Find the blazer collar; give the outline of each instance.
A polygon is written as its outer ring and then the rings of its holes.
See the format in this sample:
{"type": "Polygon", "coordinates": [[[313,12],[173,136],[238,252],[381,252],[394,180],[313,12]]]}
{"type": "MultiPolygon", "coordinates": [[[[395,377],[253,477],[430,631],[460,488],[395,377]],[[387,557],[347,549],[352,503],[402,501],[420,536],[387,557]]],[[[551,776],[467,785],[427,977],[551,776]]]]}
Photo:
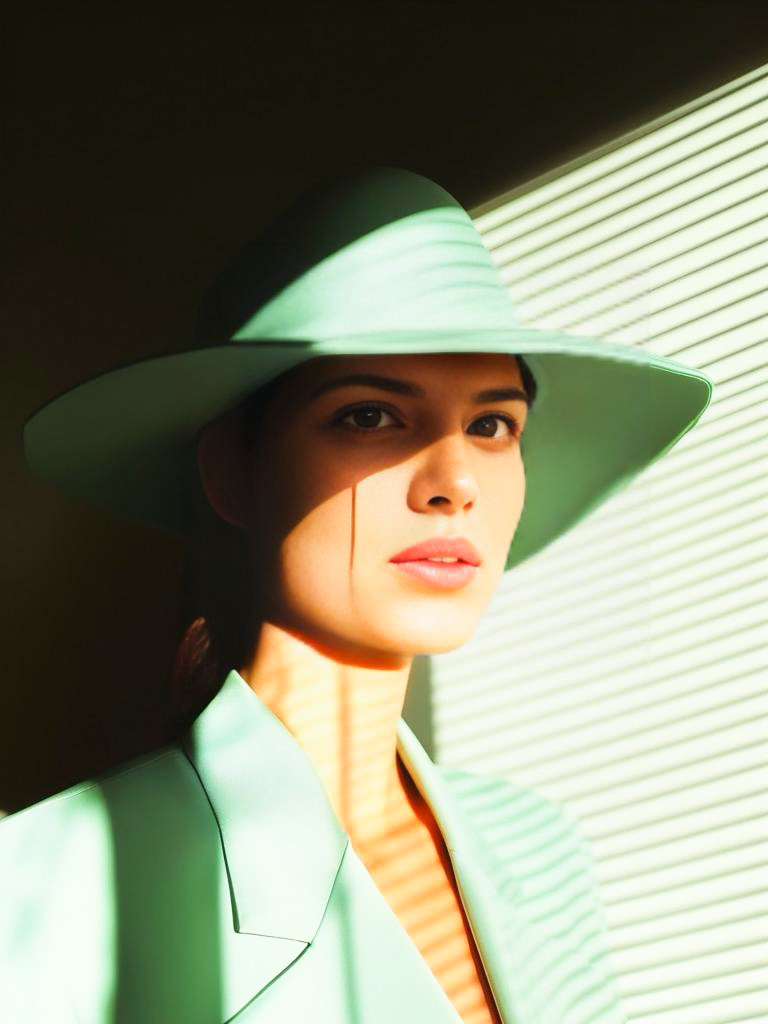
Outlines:
{"type": "MultiPolygon", "coordinates": [[[[235,931],[311,942],[320,925],[349,840],[338,819],[313,764],[291,733],[260,699],[236,670],[231,670],[217,694],[195,721],[181,743],[200,779],[218,823],[231,896],[235,931]]],[[[398,724],[398,750],[405,766],[432,811],[452,859],[460,893],[470,919],[482,916],[482,933],[493,935],[492,904],[501,898],[479,866],[492,863],[494,854],[461,814],[437,765],[431,760],[403,718],[398,724]]]]}
{"type": "Polygon", "coordinates": [[[510,970],[504,954],[509,940],[505,930],[505,904],[511,910],[520,898],[519,884],[505,869],[493,848],[464,814],[441,769],[431,759],[405,721],[401,718],[398,729],[398,750],[407,770],[429,807],[440,830],[450,857],[459,894],[487,975],[490,986],[503,1020],[516,1020],[515,1001],[510,982],[510,970]],[[504,894],[491,879],[506,878],[508,883],[504,894]]]}
{"type": "Polygon", "coordinates": [[[431,811],[439,828],[449,853],[458,853],[473,860],[478,866],[495,864],[496,856],[492,848],[487,844],[461,811],[441,768],[433,762],[405,720],[401,718],[398,725],[398,738],[397,749],[408,772],[431,811]]]}
{"type": "Polygon", "coordinates": [[[320,924],[348,841],[311,761],[291,733],[265,705],[235,669],[228,674],[221,689],[194,722],[181,743],[200,777],[219,827],[232,902],[235,931],[311,942],[320,924]]]}

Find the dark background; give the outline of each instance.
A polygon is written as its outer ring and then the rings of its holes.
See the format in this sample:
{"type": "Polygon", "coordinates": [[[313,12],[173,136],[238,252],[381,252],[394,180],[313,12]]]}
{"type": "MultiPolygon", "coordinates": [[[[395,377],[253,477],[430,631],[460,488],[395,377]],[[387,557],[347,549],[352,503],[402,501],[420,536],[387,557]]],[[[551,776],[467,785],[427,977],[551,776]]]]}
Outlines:
{"type": "Polygon", "coordinates": [[[432,177],[470,208],[768,62],[768,17],[764,3],[441,3],[261,9],[255,3],[247,15],[220,6],[203,15],[143,15],[128,8],[88,15],[38,8],[4,16],[0,57],[4,81],[2,167],[2,359],[4,390],[2,441],[2,617],[0,807],[14,810],[168,739],[167,680],[182,627],[178,598],[185,549],[168,535],[117,522],[31,477],[24,467],[20,432],[27,417],[53,395],[116,365],[188,347],[200,296],[224,260],[317,176],[363,161],[399,165],[432,177]]]}

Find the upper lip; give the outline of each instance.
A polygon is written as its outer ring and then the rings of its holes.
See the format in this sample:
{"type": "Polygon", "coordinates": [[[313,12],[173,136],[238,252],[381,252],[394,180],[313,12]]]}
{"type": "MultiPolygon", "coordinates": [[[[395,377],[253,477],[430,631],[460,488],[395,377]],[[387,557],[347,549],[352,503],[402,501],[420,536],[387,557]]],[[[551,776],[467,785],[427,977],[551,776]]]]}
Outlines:
{"type": "Polygon", "coordinates": [[[389,561],[396,562],[412,561],[436,557],[453,557],[473,565],[480,565],[481,559],[477,550],[468,539],[460,537],[451,538],[445,537],[434,537],[406,549],[393,556],[389,561]]]}

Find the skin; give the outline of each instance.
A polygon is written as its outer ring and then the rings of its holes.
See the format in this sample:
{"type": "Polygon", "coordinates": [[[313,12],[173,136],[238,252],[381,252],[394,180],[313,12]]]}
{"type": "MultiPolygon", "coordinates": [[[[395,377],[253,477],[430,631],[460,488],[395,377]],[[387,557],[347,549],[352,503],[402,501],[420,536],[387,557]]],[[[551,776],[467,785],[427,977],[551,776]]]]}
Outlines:
{"type": "MultiPolygon", "coordinates": [[[[517,361],[500,354],[414,355],[327,357],[301,365],[267,405],[258,444],[247,457],[238,446],[236,420],[225,416],[202,431],[197,449],[200,475],[208,500],[221,518],[244,531],[259,568],[259,620],[254,629],[253,655],[239,670],[251,687],[292,733],[309,756],[352,843],[402,919],[408,919],[409,900],[393,877],[395,867],[402,883],[404,856],[431,863],[439,845],[433,822],[396,754],[397,730],[414,655],[451,651],[468,641],[496,591],[523,507],[525,480],[519,434],[525,427],[527,404],[521,399],[476,403],[471,396],[485,388],[524,387],[517,361]],[[436,536],[465,537],[473,543],[483,560],[471,583],[459,589],[441,590],[401,573],[389,560],[406,547],[436,536]],[[324,382],[353,373],[373,373],[420,384],[426,397],[403,396],[366,385],[347,386],[310,399],[310,393],[324,382]],[[374,405],[380,410],[352,416],[352,408],[374,405]]],[[[490,1019],[484,1009],[476,1019],[490,1019]]]]}

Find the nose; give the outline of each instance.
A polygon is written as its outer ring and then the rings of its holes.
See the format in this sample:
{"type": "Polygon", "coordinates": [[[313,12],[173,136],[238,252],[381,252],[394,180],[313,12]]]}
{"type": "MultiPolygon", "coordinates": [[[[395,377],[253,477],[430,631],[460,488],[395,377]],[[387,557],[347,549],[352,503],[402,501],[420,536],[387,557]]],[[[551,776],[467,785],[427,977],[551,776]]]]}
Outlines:
{"type": "Polygon", "coordinates": [[[468,443],[463,432],[454,432],[435,440],[419,453],[416,467],[409,486],[408,503],[413,510],[421,512],[438,511],[450,514],[463,510],[469,510],[477,499],[478,484],[468,443]]]}

